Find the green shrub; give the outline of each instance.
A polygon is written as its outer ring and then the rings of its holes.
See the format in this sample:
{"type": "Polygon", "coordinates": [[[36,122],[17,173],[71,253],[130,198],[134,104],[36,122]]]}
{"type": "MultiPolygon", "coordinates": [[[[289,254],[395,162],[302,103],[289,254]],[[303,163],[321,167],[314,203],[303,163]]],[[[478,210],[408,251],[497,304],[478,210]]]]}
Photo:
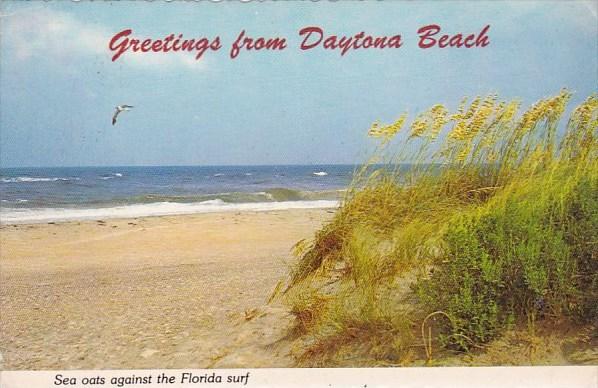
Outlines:
{"type": "Polygon", "coordinates": [[[526,181],[526,185],[506,190],[485,205],[462,215],[456,215],[450,222],[445,235],[446,251],[443,257],[435,263],[432,276],[420,280],[416,287],[421,302],[431,310],[441,310],[452,318],[452,322],[444,324],[442,340],[465,350],[473,343],[487,342],[514,320],[534,322],[539,317],[556,318],[568,315],[589,322],[597,320],[597,247],[595,239],[598,228],[598,189],[596,173],[577,174],[569,167],[559,168],[526,181]]]}

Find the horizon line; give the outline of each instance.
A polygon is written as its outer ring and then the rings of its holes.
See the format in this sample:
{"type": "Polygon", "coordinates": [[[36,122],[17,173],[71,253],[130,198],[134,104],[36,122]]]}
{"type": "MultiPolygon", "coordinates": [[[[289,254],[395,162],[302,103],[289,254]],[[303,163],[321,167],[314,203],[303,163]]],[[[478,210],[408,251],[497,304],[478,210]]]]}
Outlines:
{"type": "Polygon", "coordinates": [[[297,164],[285,163],[283,164],[187,164],[176,164],[154,165],[150,164],[146,165],[68,165],[58,166],[60,165],[52,166],[0,166],[0,169],[33,168],[110,168],[121,167],[128,168],[135,167],[133,168],[142,167],[264,167],[287,166],[358,166],[364,163],[315,163],[297,164]]]}

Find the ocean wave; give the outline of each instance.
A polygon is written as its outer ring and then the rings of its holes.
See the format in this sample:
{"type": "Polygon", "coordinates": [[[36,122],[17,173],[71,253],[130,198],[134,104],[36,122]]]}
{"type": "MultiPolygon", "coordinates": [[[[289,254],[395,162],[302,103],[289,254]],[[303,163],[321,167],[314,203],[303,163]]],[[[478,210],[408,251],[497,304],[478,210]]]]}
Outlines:
{"type": "Polygon", "coordinates": [[[328,174],[328,173],[324,171],[321,171],[317,172],[313,172],[313,175],[320,176],[327,176],[328,174]]]}
{"type": "Polygon", "coordinates": [[[176,195],[154,194],[146,194],[124,199],[121,201],[130,204],[141,204],[161,202],[184,203],[213,203],[210,201],[220,201],[224,203],[234,203],[255,202],[266,201],[268,197],[267,193],[261,192],[256,193],[248,192],[232,192],[228,193],[203,194],[191,195],[176,195]]]}
{"type": "Polygon", "coordinates": [[[18,199],[5,200],[7,199],[2,199],[1,202],[6,203],[12,202],[13,203],[26,203],[30,201],[26,199],[22,199],[16,198],[18,199]]]}
{"type": "Polygon", "coordinates": [[[81,179],[77,177],[18,177],[10,177],[8,178],[2,178],[0,182],[7,183],[21,183],[42,182],[46,182],[67,181],[77,181],[81,179]]]}
{"type": "Polygon", "coordinates": [[[119,177],[123,177],[123,174],[119,173],[113,173],[111,174],[105,174],[99,177],[101,178],[98,178],[104,180],[113,179],[119,177]]]}
{"type": "Polygon", "coordinates": [[[0,223],[5,224],[36,223],[55,221],[84,220],[95,219],[126,218],[186,214],[240,211],[253,211],[257,212],[266,211],[296,209],[335,208],[339,206],[339,201],[332,200],[268,202],[244,203],[229,203],[216,199],[194,203],[183,203],[161,202],[146,204],[139,204],[102,208],[78,209],[55,208],[35,209],[20,209],[4,208],[0,209],[0,223]]]}
{"type": "Polygon", "coordinates": [[[299,200],[306,199],[305,194],[308,192],[302,192],[302,191],[284,188],[275,188],[271,189],[265,190],[265,194],[269,197],[274,201],[294,201],[299,200]]]}
{"type": "Polygon", "coordinates": [[[60,198],[56,198],[51,195],[45,197],[21,198],[15,196],[11,198],[2,198],[2,207],[8,209],[12,208],[21,210],[32,209],[67,208],[75,209],[104,208],[137,205],[151,205],[157,203],[164,203],[187,204],[200,203],[206,206],[218,206],[226,204],[247,204],[301,201],[311,201],[326,200],[337,201],[343,198],[345,190],[321,190],[311,191],[280,187],[256,191],[224,192],[215,193],[177,194],[149,193],[130,196],[122,196],[91,198],[79,201],[70,201],[60,198]]]}
{"type": "Polygon", "coordinates": [[[142,204],[160,202],[185,203],[198,203],[218,200],[224,203],[245,203],[268,202],[298,201],[303,200],[336,200],[340,198],[343,190],[311,191],[305,191],[283,188],[273,188],[262,191],[256,192],[227,192],[204,194],[189,195],[155,194],[145,194],[114,201],[114,203],[123,204],[142,204]]]}

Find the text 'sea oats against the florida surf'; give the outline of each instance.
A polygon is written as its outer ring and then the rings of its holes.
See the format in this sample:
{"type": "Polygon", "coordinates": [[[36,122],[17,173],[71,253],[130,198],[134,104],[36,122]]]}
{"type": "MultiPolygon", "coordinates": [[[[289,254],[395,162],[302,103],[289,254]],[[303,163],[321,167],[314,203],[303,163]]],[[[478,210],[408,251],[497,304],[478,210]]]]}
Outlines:
{"type": "Polygon", "coordinates": [[[151,386],[155,386],[155,384],[162,386],[181,384],[185,384],[187,386],[197,384],[234,384],[237,386],[243,386],[249,383],[250,372],[244,372],[237,374],[231,374],[212,371],[212,372],[197,372],[185,371],[176,373],[157,371],[147,371],[141,374],[128,374],[124,371],[113,375],[108,372],[98,373],[80,376],[80,374],[70,376],[67,372],[55,374],[53,382],[53,386],[106,386],[119,388],[142,385],[151,386]]]}
{"type": "MultiPolygon", "coordinates": [[[[156,39],[136,35],[132,29],[125,29],[115,34],[110,40],[108,46],[113,55],[111,61],[115,61],[128,52],[141,53],[156,53],[167,54],[179,52],[195,52],[195,59],[200,60],[207,51],[218,51],[222,49],[224,44],[220,36],[187,38],[182,34],[172,33],[162,38],[156,39]]],[[[323,28],[316,26],[308,26],[298,30],[299,42],[297,47],[302,51],[317,49],[336,51],[342,56],[351,51],[371,49],[400,49],[406,41],[401,34],[381,36],[369,34],[363,31],[350,35],[340,35],[328,34],[323,28]]],[[[490,24],[475,32],[445,32],[442,27],[436,24],[429,24],[417,29],[417,46],[422,49],[442,48],[483,48],[491,43],[488,35],[490,24]]],[[[283,51],[290,47],[290,43],[286,37],[278,36],[274,37],[252,36],[245,30],[241,30],[234,41],[230,44],[229,55],[231,59],[237,58],[241,52],[272,51],[283,51]]]]}

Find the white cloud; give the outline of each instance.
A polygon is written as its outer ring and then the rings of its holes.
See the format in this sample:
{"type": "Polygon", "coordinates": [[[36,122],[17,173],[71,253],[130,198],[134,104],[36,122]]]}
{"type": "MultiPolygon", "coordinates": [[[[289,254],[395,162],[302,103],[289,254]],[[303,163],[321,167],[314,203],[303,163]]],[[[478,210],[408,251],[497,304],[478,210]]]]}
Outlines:
{"type": "MultiPolygon", "coordinates": [[[[160,67],[166,69],[173,66],[181,66],[193,69],[204,69],[206,66],[206,60],[205,56],[200,60],[196,60],[193,52],[170,52],[166,54],[162,53],[145,53],[128,51],[118,59],[116,63],[121,62],[128,65],[140,67],[160,67]]],[[[113,55],[111,52],[109,56],[113,55]]]]}
{"type": "Polygon", "coordinates": [[[591,14],[594,19],[598,19],[598,3],[597,3],[593,1],[589,1],[581,3],[585,6],[585,7],[587,11],[591,13],[591,14]]]}
{"type": "MultiPolygon", "coordinates": [[[[66,65],[75,61],[95,56],[109,61],[113,54],[108,48],[108,42],[117,31],[112,31],[104,26],[83,22],[68,13],[55,11],[45,8],[37,7],[0,15],[2,23],[2,54],[19,62],[44,59],[66,65]]],[[[181,66],[194,69],[205,69],[205,57],[198,61],[194,57],[195,53],[184,52],[176,53],[134,53],[128,51],[118,59],[117,63],[138,67],[167,69],[174,66],[181,66]]]]}

